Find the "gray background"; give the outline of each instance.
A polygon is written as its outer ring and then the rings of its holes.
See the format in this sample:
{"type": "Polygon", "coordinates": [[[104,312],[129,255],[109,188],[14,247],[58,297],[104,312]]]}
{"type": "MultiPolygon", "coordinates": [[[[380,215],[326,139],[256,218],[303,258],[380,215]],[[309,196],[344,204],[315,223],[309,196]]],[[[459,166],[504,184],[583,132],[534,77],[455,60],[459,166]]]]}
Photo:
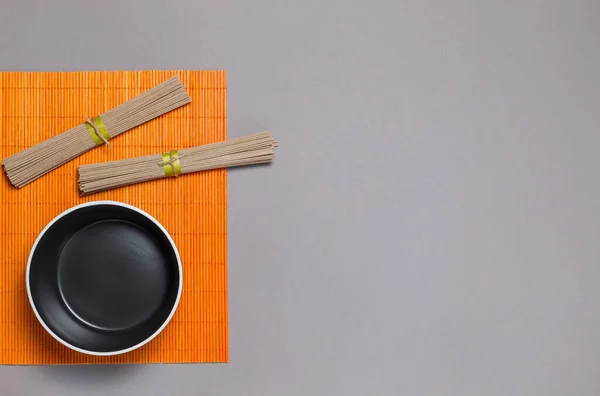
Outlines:
{"type": "Polygon", "coordinates": [[[273,166],[231,171],[229,181],[230,364],[219,365],[172,365],[101,367],[0,367],[0,395],[127,395],[598,395],[600,391],[600,154],[600,4],[597,0],[569,1],[390,0],[386,1],[261,0],[245,1],[31,1],[3,0],[0,10],[0,70],[49,70],[174,68],[227,69],[229,136],[238,136],[270,128],[281,143],[273,166]]]}

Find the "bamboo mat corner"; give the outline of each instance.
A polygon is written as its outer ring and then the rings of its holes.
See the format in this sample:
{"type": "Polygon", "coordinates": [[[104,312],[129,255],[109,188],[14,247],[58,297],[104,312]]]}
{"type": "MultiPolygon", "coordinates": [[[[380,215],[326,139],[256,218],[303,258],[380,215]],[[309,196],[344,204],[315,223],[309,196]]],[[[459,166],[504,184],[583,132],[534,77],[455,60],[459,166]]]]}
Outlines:
{"type": "Polygon", "coordinates": [[[175,75],[179,76],[192,99],[192,103],[142,125],[111,140],[112,147],[98,147],[19,190],[12,187],[3,173],[0,178],[0,364],[89,364],[228,362],[226,170],[218,170],[153,181],[81,198],[77,191],[76,170],[78,165],[151,154],[224,140],[226,136],[226,80],[224,71],[168,70],[164,71],[38,72],[0,72],[0,154],[3,158],[83,122],[83,117],[97,115],[175,75]],[[182,259],[184,280],[182,297],[177,311],[171,322],[159,336],[136,351],[112,357],[98,357],[81,354],[64,347],[45,332],[31,311],[25,289],[25,272],[28,253],[37,235],[50,220],[69,207],[93,200],[114,200],[129,203],[146,211],[163,224],[175,240],[182,259]]]}

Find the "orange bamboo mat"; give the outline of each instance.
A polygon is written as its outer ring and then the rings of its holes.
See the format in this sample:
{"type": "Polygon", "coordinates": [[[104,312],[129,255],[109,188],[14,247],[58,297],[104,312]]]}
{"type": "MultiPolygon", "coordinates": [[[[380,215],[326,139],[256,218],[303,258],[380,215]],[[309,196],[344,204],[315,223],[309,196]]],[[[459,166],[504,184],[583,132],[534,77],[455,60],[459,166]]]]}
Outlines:
{"type": "Polygon", "coordinates": [[[0,72],[0,154],[3,158],[83,122],[83,116],[95,116],[175,75],[179,75],[192,99],[192,103],[112,139],[112,148],[105,146],[98,147],[19,190],[12,187],[3,173],[0,177],[0,364],[64,364],[97,363],[226,362],[228,358],[227,307],[227,274],[226,171],[220,170],[155,181],[80,198],[77,191],[76,168],[80,164],[133,157],[219,141],[226,138],[226,86],[225,73],[221,71],[171,71],[57,72],[0,72]],[[101,199],[122,201],[142,208],[163,224],[175,240],[181,255],[184,273],[183,296],[174,318],[160,335],[144,347],[124,355],[109,357],[87,356],[67,349],[45,333],[30,309],[25,288],[25,270],[29,251],[37,235],[50,220],[67,208],[83,202],[101,199]]]}

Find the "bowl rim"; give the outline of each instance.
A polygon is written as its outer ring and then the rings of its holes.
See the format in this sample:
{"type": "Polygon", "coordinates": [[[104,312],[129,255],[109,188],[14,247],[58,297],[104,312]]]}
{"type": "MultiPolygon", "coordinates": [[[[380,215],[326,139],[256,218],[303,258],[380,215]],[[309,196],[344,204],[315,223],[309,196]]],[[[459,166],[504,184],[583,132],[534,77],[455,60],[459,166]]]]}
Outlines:
{"type": "Polygon", "coordinates": [[[97,200],[76,205],[64,211],[51,220],[40,233],[36,239],[30,251],[27,263],[26,274],[26,287],[29,303],[37,319],[43,327],[52,337],[65,346],[80,353],[96,356],[110,356],[122,354],[132,351],[148,343],[164,330],[173,317],[181,299],[183,282],[183,274],[182,265],[179,252],[172,238],[164,226],[148,213],[141,209],[132,205],[117,201],[109,200],[97,200]],[[155,224],[165,236],[171,245],[177,261],[179,277],[179,285],[176,299],[171,311],[166,319],[160,327],[151,335],[136,345],[120,350],[105,352],[100,352],[83,349],[70,344],[55,334],[43,320],[36,309],[35,304],[32,297],[30,285],[30,271],[32,259],[37,246],[45,234],[53,224],[63,217],[81,208],[101,205],[108,205],[117,206],[132,210],[142,215],[155,224]]]}

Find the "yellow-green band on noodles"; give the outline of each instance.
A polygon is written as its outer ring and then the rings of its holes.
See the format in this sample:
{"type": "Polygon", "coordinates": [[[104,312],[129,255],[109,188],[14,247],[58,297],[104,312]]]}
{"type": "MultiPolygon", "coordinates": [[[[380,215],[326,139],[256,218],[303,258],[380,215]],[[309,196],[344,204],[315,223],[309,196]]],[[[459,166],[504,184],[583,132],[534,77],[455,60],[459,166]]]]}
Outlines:
{"type": "Polygon", "coordinates": [[[90,135],[94,141],[96,145],[100,145],[111,138],[106,129],[102,120],[100,116],[97,116],[92,118],[91,122],[87,121],[85,124],[87,128],[90,135]]]}
{"type": "Polygon", "coordinates": [[[163,162],[162,164],[165,176],[169,177],[170,176],[174,176],[181,175],[182,173],[180,162],[178,155],[178,150],[173,150],[162,154],[162,158],[163,162]]]}

